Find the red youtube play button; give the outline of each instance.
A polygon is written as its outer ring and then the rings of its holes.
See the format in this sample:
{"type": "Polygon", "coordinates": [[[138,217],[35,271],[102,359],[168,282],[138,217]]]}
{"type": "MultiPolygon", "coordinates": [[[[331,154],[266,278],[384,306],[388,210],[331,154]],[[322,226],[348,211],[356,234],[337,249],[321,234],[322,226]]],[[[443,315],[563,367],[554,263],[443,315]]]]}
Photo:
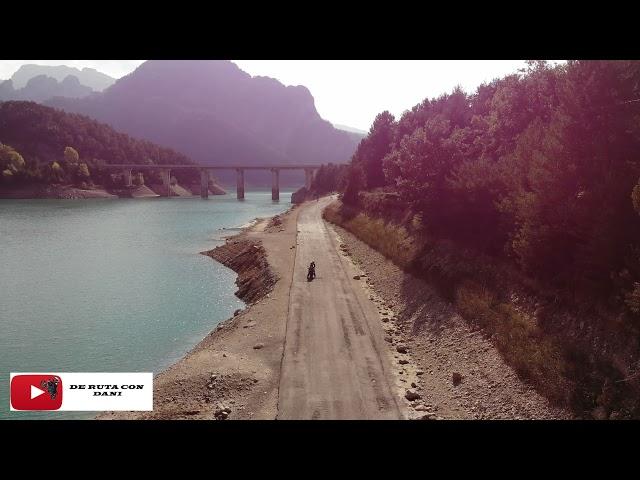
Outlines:
{"type": "Polygon", "coordinates": [[[11,378],[10,395],[11,407],[15,410],[58,410],[62,404],[62,381],[60,377],[55,375],[47,374],[30,375],[16,375],[11,378]]]}

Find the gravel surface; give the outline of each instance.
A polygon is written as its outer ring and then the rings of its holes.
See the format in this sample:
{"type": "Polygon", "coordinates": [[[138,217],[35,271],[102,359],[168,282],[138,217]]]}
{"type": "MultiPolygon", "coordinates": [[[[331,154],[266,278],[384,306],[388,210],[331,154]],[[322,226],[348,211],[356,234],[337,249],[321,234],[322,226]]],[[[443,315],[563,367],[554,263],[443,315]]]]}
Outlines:
{"type": "Polygon", "coordinates": [[[381,254],[342,228],[333,225],[342,242],[341,251],[343,255],[350,257],[362,272],[361,281],[369,296],[377,305],[387,344],[395,362],[396,386],[403,395],[409,418],[436,419],[569,419],[573,416],[565,410],[551,406],[548,401],[520,379],[511,367],[506,364],[497,350],[480,332],[474,330],[427,283],[404,272],[381,254]]]}

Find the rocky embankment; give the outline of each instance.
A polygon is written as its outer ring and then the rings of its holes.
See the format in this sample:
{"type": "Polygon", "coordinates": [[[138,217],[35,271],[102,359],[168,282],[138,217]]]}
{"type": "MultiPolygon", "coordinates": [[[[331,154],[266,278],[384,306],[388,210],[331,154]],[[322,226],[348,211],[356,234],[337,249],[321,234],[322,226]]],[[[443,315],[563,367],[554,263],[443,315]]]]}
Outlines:
{"type": "Polygon", "coordinates": [[[159,195],[155,192],[145,185],[141,185],[136,187],[130,191],[131,198],[150,198],[159,197],[159,195]]]}
{"type": "Polygon", "coordinates": [[[247,238],[243,239],[231,238],[223,245],[202,253],[218,261],[229,268],[235,271],[238,275],[235,283],[238,287],[236,294],[239,298],[248,303],[254,303],[268,294],[273,288],[278,279],[271,269],[267,260],[266,252],[260,240],[247,238]]]}

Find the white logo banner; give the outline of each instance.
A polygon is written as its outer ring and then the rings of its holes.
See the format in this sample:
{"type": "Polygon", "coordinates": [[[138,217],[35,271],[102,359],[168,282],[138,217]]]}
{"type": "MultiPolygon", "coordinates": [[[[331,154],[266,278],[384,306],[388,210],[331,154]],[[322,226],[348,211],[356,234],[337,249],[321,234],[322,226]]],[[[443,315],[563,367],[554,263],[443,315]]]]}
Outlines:
{"type": "Polygon", "coordinates": [[[10,373],[11,394],[12,398],[10,407],[12,411],[21,410],[44,410],[53,409],[61,411],[153,411],[153,373],[142,372],[124,373],[111,373],[97,372],[93,373],[63,372],[39,373],[20,373],[10,373]],[[52,382],[48,382],[48,378],[56,379],[52,382]],[[47,407],[53,403],[54,407],[47,407]],[[19,407],[14,409],[14,404],[19,407]]]}

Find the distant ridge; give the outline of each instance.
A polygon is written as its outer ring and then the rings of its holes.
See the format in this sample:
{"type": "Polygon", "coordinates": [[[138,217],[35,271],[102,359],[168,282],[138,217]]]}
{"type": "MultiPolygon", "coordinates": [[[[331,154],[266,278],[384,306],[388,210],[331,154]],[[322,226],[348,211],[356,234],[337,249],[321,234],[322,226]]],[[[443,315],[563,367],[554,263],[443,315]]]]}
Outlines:
{"type": "Polygon", "coordinates": [[[363,130],[352,127],[347,126],[333,123],[334,127],[341,130],[345,131],[362,135],[363,136],[367,136],[368,132],[363,130]]]}
{"type": "Polygon", "coordinates": [[[40,75],[45,75],[61,82],[70,75],[76,77],[79,81],[81,85],[88,87],[95,91],[100,92],[112,85],[116,79],[94,69],[85,67],[81,70],[77,68],[63,65],[55,66],[50,66],[31,64],[24,64],[16,71],[11,78],[15,89],[20,89],[26,86],[29,80],[40,75]]]}
{"type": "Polygon", "coordinates": [[[82,98],[87,96],[94,92],[90,87],[81,84],[76,76],[69,75],[59,82],[55,78],[44,75],[39,75],[29,79],[27,83],[23,88],[15,89],[12,80],[0,81],[0,101],[12,101],[10,100],[43,102],[57,96],[72,98],[82,98]]]}

